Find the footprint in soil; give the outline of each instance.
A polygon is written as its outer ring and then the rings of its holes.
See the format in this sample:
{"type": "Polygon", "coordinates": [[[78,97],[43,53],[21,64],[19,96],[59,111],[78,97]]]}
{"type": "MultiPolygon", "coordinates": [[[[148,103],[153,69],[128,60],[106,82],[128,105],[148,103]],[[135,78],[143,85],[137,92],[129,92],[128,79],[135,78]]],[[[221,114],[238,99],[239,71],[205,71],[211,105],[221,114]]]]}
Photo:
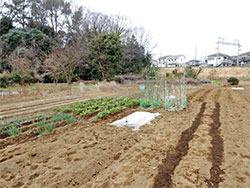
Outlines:
{"type": "Polygon", "coordinates": [[[12,153],[16,151],[19,151],[20,147],[18,147],[14,149],[7,152],[8,154],[12,153]]]}
{"type": "Polygon", "coordinates": [[[247,182],[245,181],[246,179],[247,178],[243,177],[236,176],[236,177],[239,183],[240,181],[240,184],[245,183],[247,182]]]}
{"type": "Polygon", "coordinates": [[[79,187],[80,183],[78,182],[73,178],[68,182],[68,186],[69,185],[76,187],[79,187]]]}
{"type": "Polygon", "coordinates": [[[10,172],[8,172],[4,174],[0,177],[6,181],[11,181],[15,176],[10,172]]]}
{"type": "Polygon", "coordinates": [[[40,159],[40,160],[36,162],[38,163],[48,163],[51,158],[52,157],[45,157],[44,159],[40,159]]]}
{"type": "Polygon", "coordinates": [[[16,182],[13,184],[13,188],[19,188],[25,184],[22,182],[16,182]]]}
{"type": "Polygon", "coordinates": [[[40,176],[40,174],[38,173],[36,173],[32,175],[29,177],[29,180],[32,180],[40,176]]]}

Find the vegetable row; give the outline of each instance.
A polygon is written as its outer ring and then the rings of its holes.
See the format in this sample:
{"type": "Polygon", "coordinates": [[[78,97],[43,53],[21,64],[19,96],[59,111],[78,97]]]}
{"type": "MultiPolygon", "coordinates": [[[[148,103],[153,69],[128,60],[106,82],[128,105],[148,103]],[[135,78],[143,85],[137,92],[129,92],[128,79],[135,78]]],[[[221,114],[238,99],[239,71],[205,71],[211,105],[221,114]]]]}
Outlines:
{"type": "Polygon", "coordinates": [[[72,113],[76,115],[79,115],[83,117],[90,116],[94,114],[96,114],[96,119],[101,118],[120,111],[126,108],[136,106],[140,104],[139,100],[133,100],[129,98],[125,97],[104,97],[102,98],[97,98],[84,101],[68,105],[67,106],[54,108],[53,110],[65,113],[72,113]]]}

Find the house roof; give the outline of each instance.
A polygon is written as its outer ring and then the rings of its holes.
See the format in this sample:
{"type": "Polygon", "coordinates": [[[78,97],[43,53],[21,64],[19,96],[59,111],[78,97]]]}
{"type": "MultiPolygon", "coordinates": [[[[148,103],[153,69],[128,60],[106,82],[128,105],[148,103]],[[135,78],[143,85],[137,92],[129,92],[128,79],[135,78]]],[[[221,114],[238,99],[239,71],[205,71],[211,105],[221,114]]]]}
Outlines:
{"type": "Polygon", "coordinates": [[[199,63],[201,61],[193,59],[188,62],[189,63],[199,63]]]}
{"type": "Polygon", "coordinates": [[[246,52],[239,55],[240,56],[250,56],[250,52],[246,52]]]}
{"type": "Polygon", "coordinates": [[[163,56],[159,58],[159,60],[164,59],[176,59],[180,57],[184,57],[184,58],[186,57],[182,54],[178,55],[173,55],[163,56]]]}
{"type": "MultiPolygon", "coordinates": [[[[229,55],[221,53],[218,53],[218,56],[222,57],[220,56],[225,57],[231,57],[229,55]]],[[[216,57],[217,55],[217,53],[210,55],[206,56],[208,57],[216,57]]]]}

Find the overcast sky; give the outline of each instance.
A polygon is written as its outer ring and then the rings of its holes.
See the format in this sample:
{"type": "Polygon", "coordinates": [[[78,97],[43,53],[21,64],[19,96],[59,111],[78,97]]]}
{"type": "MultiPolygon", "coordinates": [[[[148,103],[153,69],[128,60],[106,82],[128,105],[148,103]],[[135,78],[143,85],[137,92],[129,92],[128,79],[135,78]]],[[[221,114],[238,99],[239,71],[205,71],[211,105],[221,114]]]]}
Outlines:
{"type": "MultiPolygon", "coordinates": [[[[241,53],[250,51],[250,12],[249,10],[250,0],[75,0],[76,4],[82,5],[92,10],[109,14],[119,14],[127,17],[132,20],[133,25],[137,26],[141,26],[150,31],[153,38],[153,42],[158,44],[154,50],[155,58],[166,55],[171,55],[184,54],[189,59],[194,59],[195,55],[195,46],[197,46],[197,59],[205,55],[209,55],[216,52],[216,43],[219,36],[225,39],[226,42],[232,42],[236,39],[240,40],[242,47],[241,53]]],[[[231,55],[237,55],[237,47],[221,46],[219,52],[231,55]]]]}

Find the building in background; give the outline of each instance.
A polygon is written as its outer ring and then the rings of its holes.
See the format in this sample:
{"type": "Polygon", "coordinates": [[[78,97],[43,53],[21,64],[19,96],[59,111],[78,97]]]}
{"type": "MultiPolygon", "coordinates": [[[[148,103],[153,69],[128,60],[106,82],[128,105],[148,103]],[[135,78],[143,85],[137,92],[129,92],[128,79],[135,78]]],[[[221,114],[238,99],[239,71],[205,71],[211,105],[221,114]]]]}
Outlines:
{"type": "Polygon", "coordinates": [[[158,67],[182,67],[186,66],[186,57],[183,55],[167,55],[169,56],[164,56],[159,58],[158,65],[158,67]]]}
{"type": "Polygon", "coordinates": [[[225,54],[220,53],[216,54],[218,53],[207,56],[207,65],[210,66],[216,67],[221,66],[232,66],[233,62],[231,57],[230,56],[225,54]]]}
{"type": "Polygon", "coordinates": [[[243,53],[239,55],[239,61],[240,63],[238,64],[243,65],[250,65],[250,52],[245,52],[247,53],[243,53]]]}
{"type": "Polygon", "coordinates": [[[189,66],[199,66],[200,65],[200,61],[198,60],[193,59],[187,62],[188,67],[189,66]]]}

